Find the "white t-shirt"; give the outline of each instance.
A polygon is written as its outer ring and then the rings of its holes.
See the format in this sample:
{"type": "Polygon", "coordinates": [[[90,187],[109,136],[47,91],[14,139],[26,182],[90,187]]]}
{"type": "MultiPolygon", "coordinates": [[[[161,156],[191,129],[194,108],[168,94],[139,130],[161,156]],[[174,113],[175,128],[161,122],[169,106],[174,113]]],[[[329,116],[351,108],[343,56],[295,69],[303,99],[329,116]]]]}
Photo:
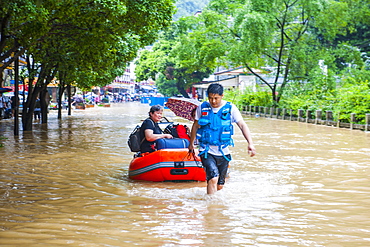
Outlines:
{"type": "MultiPolygon", "coordinates": [[[[231,123],[236,123],[243,119],[243,118],[240,112],[237,108],[232,102],[231,104],[231,123]]],[[[222,156],[222,154],[219,150],[219,147],[210,145],[210,147],[208,153],[215,155],[222,156]]],[[[222,100],[221,105],[220,107],[216,108],[211,107],[214,113],[216,113],[228,102],[224,100],[222,100]]],[[[201,106],[198,106],[195,116],[195,120],[199,120],[199,119],[201,115],[201,106]]],[[[222,150],[225,155],[230,154],[229,148],[227,147],[223,149],[222,150]]],[[[205,149],[201,147],[200,146],[200,151],[202,151],[205,149]]]]}

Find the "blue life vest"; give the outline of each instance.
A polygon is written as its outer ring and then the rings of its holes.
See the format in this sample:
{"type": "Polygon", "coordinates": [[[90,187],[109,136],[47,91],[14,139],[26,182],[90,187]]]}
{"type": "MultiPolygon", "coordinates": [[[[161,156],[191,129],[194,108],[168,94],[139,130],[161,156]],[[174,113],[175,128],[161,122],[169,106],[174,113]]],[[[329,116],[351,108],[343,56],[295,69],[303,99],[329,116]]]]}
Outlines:
{"type": "Polygon", "coordinates": [[[201,104],[201,115],[198,121],[198,123],[200,126],[197,131],[197,139],[199,140],[200,146],[205,149],[199,154],[205,153],[205,158],[207,158],[207,154],[209,150],[209,146],[218,146],[219,150],[226,159],[229,160],[223,153],[222,149],[228,146],[234,146],[232,135],[234,134],[233,127],[231,120],[231,103],[227,102],[217,113],[214,113],[209,102],[206,101],[201,104]]]}

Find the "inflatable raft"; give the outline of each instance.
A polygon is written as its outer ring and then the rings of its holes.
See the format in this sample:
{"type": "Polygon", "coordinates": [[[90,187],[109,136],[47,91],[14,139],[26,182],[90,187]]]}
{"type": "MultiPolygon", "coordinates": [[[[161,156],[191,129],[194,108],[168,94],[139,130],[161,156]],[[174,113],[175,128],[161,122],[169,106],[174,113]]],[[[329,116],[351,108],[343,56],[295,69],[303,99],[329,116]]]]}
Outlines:
{"type": "Polygon", "coordinates": [[[143,180],[157,182],[172,181],[176,182],[181,181],[206,181],[206,175],[198,156],[190,154],[189,153],[187,148],[174,148],[169,145],[163,147],[159,147],[157,151],[150,153],[146,153],[134,158],[130,163],[129,168],[129,178],[136,180],[143,180]]]}

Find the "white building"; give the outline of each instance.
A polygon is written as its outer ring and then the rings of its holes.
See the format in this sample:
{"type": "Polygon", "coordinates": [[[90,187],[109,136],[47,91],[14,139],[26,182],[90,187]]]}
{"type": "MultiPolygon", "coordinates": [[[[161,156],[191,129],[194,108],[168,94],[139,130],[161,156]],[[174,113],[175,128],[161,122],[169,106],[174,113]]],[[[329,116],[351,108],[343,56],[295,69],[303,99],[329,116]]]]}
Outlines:
{"type": "MultiPolygon", "coordinates": [[[[226,89],[238,89],[242,91],[247,88],[251,88],[254,92],[256,90],[256,86],[258,83],[258,78],[248,70],[243,67],[239,67],[234,69],[222,70],[216,72],[208,78],[201,83],[193,85],[194,89],[195,88],[202,98],[206,98],[206,90],[210,84],[216,82],[221,84],[226,89]]],[[[271,72],[267,70],[254,69],[253,71],[259,75],[264,76],[271,72]]]]}
{"type": "Polygon", "coordinates": [[[135,68],[135,66],[134,62],[130,62],[126,69],[124,74],[120,76],[117,76],[115,79],[108,87],[115,89],[115,91],[123,92],[134,93],[135,91],[135,81],[136,77],[134,72],[135,68]]]}

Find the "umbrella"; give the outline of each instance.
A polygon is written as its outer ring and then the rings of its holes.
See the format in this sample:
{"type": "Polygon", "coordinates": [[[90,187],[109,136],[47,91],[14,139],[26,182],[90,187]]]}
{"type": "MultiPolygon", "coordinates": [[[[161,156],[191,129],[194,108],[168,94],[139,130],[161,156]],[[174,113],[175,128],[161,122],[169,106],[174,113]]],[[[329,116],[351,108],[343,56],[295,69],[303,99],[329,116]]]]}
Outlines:
{"type": "Polygon", "coordinates": [[[195,109],[202,103],[194,99],[184,98],[177,98],[173,97],[168,99],[165,105],[167,107],[178,116],[187,119],[191,121],[194,121],[194,117],[193,117],[195,109]]]}
{"type": "Polygon", "coordinates": [[[10,88],[0,88],[0,93],[9,92],[13,90],[10,88]]]}

